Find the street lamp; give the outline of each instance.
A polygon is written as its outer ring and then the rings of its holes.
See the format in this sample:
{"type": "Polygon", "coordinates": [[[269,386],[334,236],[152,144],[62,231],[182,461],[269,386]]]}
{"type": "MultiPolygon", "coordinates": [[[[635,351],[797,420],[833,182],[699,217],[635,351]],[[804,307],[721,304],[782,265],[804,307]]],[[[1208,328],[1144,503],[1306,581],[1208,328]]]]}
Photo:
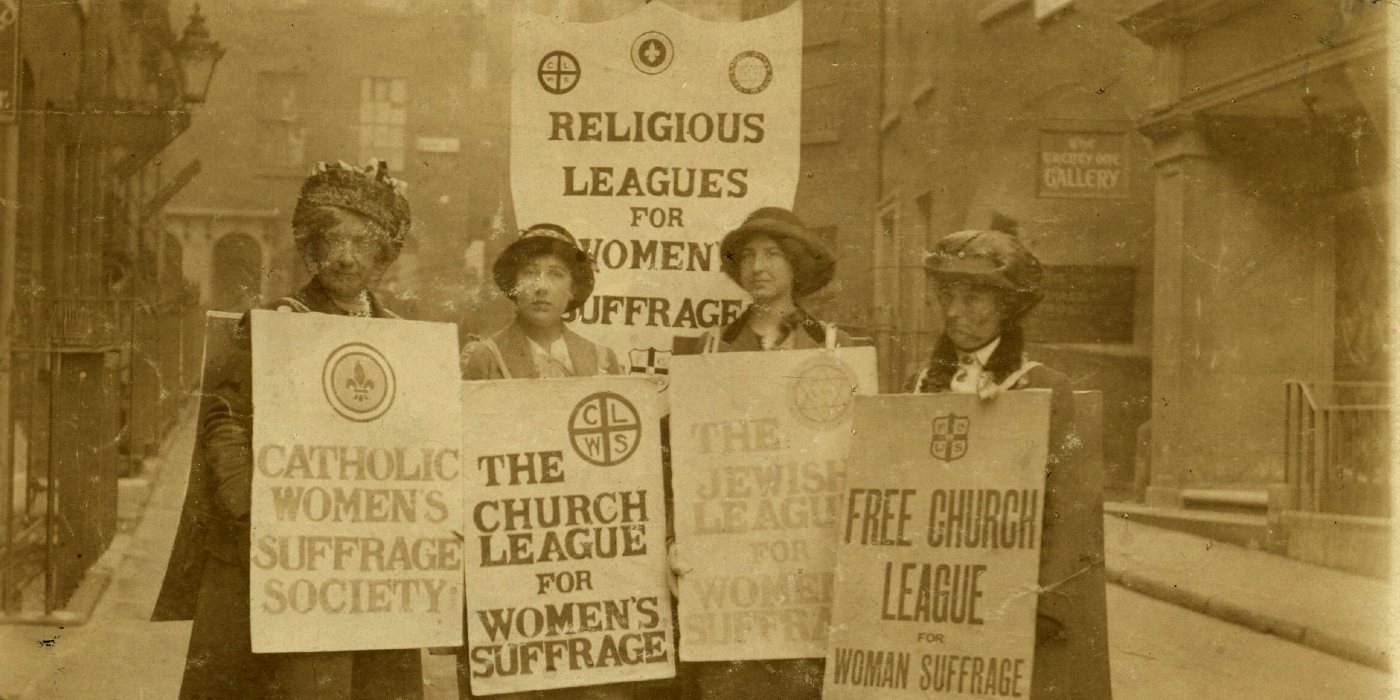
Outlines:
{"type": "Polygon", "coordinates": [[[185,103],[199,104],[205,101],[215,67],[224,54],[226,50],[210,38],[209,32],[204,23],[205,18],[200,14],[199,4],[195,3],[187,25],[182,36],[172,49],[181,73],[181,84],[182,98],[185,103]]]}

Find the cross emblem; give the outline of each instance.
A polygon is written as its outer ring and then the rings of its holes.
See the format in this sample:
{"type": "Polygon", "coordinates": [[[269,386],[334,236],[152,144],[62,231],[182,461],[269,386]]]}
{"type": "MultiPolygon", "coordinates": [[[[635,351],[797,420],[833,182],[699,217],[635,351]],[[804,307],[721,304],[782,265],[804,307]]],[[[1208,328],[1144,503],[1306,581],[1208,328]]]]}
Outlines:
{"type": "Polygon", "coordinates": [[[577,60],[572,54],[564,51],[552,51],[545,55],[540,62],[537,72],[538,79],[543,89],[552,94],[564,94],[572,90],[577,84],[581,75],[581,70],[577,60]]]}

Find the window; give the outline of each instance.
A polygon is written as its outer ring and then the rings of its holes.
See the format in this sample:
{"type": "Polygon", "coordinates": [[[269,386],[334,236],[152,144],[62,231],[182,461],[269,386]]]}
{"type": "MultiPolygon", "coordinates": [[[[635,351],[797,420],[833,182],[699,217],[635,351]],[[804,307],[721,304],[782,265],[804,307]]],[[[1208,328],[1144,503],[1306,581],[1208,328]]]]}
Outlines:
{"type": "Polygon", "coordinates": [[[882,56],[882,126],[887,126],[898,117],[902,98],[904,94],[904,58],[902,54],[901,36],[900,7],[898,3],[887,2],[883,5],[881,46],[882,56]]]}
{"type": "Polygon", "coordinates": [[[257,85],[258,123],[257,139],[259,164],[266,169],[279,170],[301,169],[305,159],[305,128],[302,122],[302,107],[304,87],[304,76],[298,73],[280,72],[263,72],[258,75],[257,85]]]}
{"type": "Polygon", "coordinates": [[[401,78],[364,77],[361,84],[360,117],[359,121],[360,141],[360,162],[367,162],[372,159],[386,160],[391,171],[402,171],[404,167],[405,150],[406,98],[406,80],[401,78]]]}

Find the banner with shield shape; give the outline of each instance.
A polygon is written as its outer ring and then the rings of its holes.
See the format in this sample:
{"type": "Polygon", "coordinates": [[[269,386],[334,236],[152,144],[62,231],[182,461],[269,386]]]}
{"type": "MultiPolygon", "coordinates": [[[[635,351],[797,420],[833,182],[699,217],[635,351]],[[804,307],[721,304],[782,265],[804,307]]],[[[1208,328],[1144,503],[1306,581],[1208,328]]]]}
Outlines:
{"type": "Polygon", "coordinates": [[[629,371],[661,377],[664,366],[654,352],[670,351],[674,336],[686,336],[735,319],[745,303],[743,292],[721,272],[720,239],[761,206],[792,207],[798,182],[802,48],[802,4],[747,22],[714,22],[697,19],[663,2],[653,2],[615,19],[596,23],[572,23],[532,13],[521,4],[514,23],[509,175],[518,226],[549,222],[566,227],[594,257],[599,271],[593,295],[574,316],[580,333],[630,359],[629,371]]]}

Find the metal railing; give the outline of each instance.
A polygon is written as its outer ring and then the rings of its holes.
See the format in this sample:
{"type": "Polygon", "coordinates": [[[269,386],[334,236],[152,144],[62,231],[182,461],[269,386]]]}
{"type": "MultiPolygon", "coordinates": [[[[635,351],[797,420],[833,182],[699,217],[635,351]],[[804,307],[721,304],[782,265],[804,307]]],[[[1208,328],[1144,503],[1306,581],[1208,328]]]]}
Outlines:
{"type": "Polygon", "coordinates": [[[66,297],[31,298],[16,305],[14,345],[10,355],[10,426],[11,455],[0,457],[0,512],[0,620],[44,619],[65,607],[89,568],[106,549],[117,529],[117,478],[135,473],[141,459],[166,435],[198,372],[203,314],[196,299],[182,293],[157,303],[137,303],[130,299],[66,297]]]}
{"type": "Polygon", "coordinates": [[[1312,512],[1385,517],[1390,515],[1389,467],[1391,458],[1389,385],[1382,382],[1308,382],[1295,380],[1285,382],[1285,472],[1287,483],[1297,491],[1297,509],[1312,512]]]}
{"type": "Polygon", "coordinates": [[[130,338],[132,303],[130,299],[103,297],[57,296],[37,295],[16,304],[17,347],[33,349],[61,347],[80,348],[114,347],[130,338]]]}

